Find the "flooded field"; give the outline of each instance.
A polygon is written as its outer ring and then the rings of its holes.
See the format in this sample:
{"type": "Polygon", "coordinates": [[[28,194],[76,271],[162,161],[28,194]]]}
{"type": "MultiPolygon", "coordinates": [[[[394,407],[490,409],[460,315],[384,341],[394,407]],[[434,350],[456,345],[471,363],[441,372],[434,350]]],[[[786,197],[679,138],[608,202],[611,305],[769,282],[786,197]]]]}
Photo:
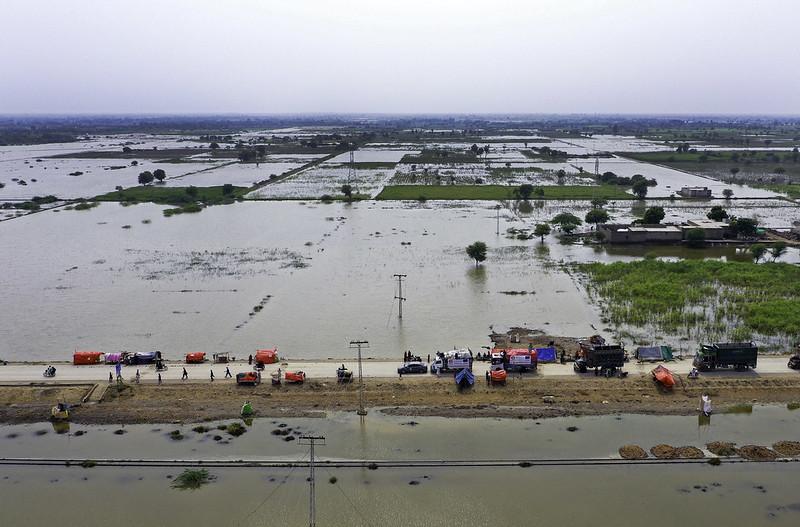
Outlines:
{"type": "MultiPolygon", "coordinates": [[[[680,521],[690,524],[702,520],[754,525],[796,525],[800,512],[793,483],[800,474],[796,463],[723,464],[717,467],[703,465],[437,468],[317,468],[317,512],[319,525],[461,525],[465,514],[473,521],[519,525],[531,522],[561,523],[568,517],[570,525],[596,526],[599,518],[614,518],[614,525],[666,527],[680,521]],[[502,491],[503,507],[497,507],[496,491],[502,491]],[[441,503],[458,504],[457,511],[441,503]]],[[[635,441],[647,447],[658,442],[702,447],[712,439],[767,444],[797,429],[799,414],[775,407],[756,407],[751,414],[714,415],[710,425],[698,426],[696,417],[611,416],[539,420],[417,418],[414,422],[373,412],[363,421],[351,414],[335,414],[326,419],[255,420],[243,436],[214,442],[214,422],[207,433],[195,433],[188,427],[149,425],[123,427],[125,434],[114,433],[119,427],[73,427],[68,434],[37,433],[49,424],[0,427],[0,442],[6,456],[53,456],[93,459],[112,457],[174,459],[308,459],[308,448],[270,433],[281,424],[295,432],[325,435],[325,444],[316,448],[316,455],[323,459],[524,459],[616,456],[618,446],[635,441]],[[169,439],[168,432],[178,427],[187,435],[181,442],[169,439]]],[[[39,526],[78,521],[85,525],[161,523],[174,525],[263,524],[301,525],[307,524],[308,468],[210,468],[212,482],[196,491],[180,491],[170,487],[180,468],[106,467],[74,467],[28,467],[0,466],[0,504],[6,521],[39,526]],[[29,496],[33,493],[44,503],[62,503],[59,507],[30,507],[29,496]],[[114,500],[101,498],[112,494],[126,497],[114,500]]]]}
{"type": "MultiPolygon", "coordinates": [[[[526,215],[505,207],[501,212],[500,235],[496,236],[495,202],[403,203],[363,202],[350,205],[291,202],[255,202],[211,207],[198,214],[164,218],[161,206],[104,204],[89,211],[47,211],[0,224],[0,284],[5,292],[2,304],[0,356],[5,359],[66,359],[77,348],[107,351],[161,349],[171,358],[189,351],[231,351],[240,356],[259,347],[278,345],[282,354],[296,358],[348,357],[350,339],[370,340],[369,357],[395,357],[409,348],[422,353],[468,345],[474,349],[486,344],[490,328],[523,325],[559,335],[587,335],[604,328],[584,292],[560,266],[563,262],[632,260],[659,249],[665,257],[687,255],[683,248],[617,248],[558,243],[553,235],[546,244],[507,236],[506,228],[528,228],[568,209],[582,216],[590,205],[586,202],[545,202],[526,215]],[[481,239],[489,245],[488,261],[477,269],[464,253],[464,246],[481,239]],[[397,319],[395,273],[407,274],[403,321],[397,319]]],[[[698,210],[680,203],[672,210],[666,200],[668,218],[702,217],[708,204],[698,210]]],[[[609,208],[615,220],[633,219],[636,211],[629,202],[615,202],[609,208]]],[[[712,248],[691,253],[695,256],[737,258],[736,248],[712,248]]],[[[770,214],[792,214],[780,208],[745,209],[771,223],[770,214]]],[[[792,249],[783,260],[798,261],[798,252],[792,249]]]]}

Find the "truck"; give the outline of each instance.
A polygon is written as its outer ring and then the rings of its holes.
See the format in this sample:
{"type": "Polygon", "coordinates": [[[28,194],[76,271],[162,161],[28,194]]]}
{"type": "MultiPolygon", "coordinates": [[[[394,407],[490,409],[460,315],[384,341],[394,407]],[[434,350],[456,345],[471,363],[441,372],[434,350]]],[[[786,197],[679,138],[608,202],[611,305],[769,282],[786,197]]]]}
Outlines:
{"type": "Polygon", "coordinates": [[[738,371],[756,368],[757,364],[758,348],[753,342],[732,342],[730,343],[715,343],[708,345],[701,345],[694,357],[693,366],[702,371],[707,370],[713,370],[717,368],[724,368],[733,367],[738,371]]]}
{"type": "Polygon", "coordinates": [[[492,355],[492,364],[496,363],[497,357],[501,357],[502,363],[505,370],[512,372],[514,371],[523,372],[530,370],[536,370],[538,365],[538,358],[537,351],[533,349],[514,348],[505,350],[495,351],[492,355]]]}
{"type": "Polygon", "coordinates": [[[436,374],[457,371],[464,369],[472,370],[472,353],[467,349],[455,349],[443,353],[437,352],[435,360],[431,362],[430,369],[431,373],[436,374]]]}
{"type": "Polygon", "coordinates": [[[609,378],[616,373],[623,377],[621,370],[626,360],[624,346],[620,344],[615,345],[601,344],[581,343],[581,348],[575,361],[574,366],[574,370],[579,373],[586,373],[590,368],[594,370],[595,375],[604,375],[609,378]]]}

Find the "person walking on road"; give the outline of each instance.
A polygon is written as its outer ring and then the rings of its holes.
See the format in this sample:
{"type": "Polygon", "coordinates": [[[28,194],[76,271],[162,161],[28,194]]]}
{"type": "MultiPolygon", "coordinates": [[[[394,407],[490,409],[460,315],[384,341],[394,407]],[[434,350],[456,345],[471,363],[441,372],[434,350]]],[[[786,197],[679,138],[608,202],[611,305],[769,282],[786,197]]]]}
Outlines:
{"type": "Polygon", "coordinates": [[[188,380],[188,373],[185,367],[184,366],[182,376],[182,380],[188,380]]]}
{"type": "Polygon", "coordinates": [[[139,369],[136,370],[135,379],[135,383],[138,384],[140,383],[140,374],[139,369]]]}
{"type": "Polygon", "coordinates": [[[229,367],[226,366],[225,377],[226,378],[232,378],[232,375],[230,371],[229,367]]]}
{"type": "Polygon", "coordinates": [[[253,361],[253,357],[251,353],[248,358],[248,365],[252,365],[253,361]]]}
{"type": "Polygon", "coordinates": [[[161,373],[158,373],[158,385],[161,385],[162,384],[162,380],[161,373]]]}
{"type": "Polygon", "coordinates": [[[213,382],[215,378],[214,375],[213,369],[211,370],[210,371],[210,378],[211,382],[213,382]]]}
{"type": "Polygon", "coordinates": [[[111,383],[113,382],[113,376],[111,372],[109,372],[109,378],[108,382],[111,383]]]}

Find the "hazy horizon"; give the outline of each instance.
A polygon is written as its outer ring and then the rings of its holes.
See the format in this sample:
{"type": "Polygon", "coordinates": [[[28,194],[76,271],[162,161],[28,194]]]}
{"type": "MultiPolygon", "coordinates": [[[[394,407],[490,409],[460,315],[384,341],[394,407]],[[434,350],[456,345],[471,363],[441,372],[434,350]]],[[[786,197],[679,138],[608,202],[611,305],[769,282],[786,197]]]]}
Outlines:
{"type": "Polygon", "coordinates": [[[0,41],[4,82],[0,84],[0,115],[138,115],[499,115],[794,116],[800,114],[800,76],[794,64],[794,21],[800,10],[794,1],[776,0],[760,3],[713,0],[707,2],[610,0],[603,1],[503,0],[489,4],[471,1],[393,2],[299,0],[294,2],[235,0],[223,4],[206,0],[176,0],[171,2],[86,0],[66,5],[41,0],[12,0],[5,5],[0,41]]]}

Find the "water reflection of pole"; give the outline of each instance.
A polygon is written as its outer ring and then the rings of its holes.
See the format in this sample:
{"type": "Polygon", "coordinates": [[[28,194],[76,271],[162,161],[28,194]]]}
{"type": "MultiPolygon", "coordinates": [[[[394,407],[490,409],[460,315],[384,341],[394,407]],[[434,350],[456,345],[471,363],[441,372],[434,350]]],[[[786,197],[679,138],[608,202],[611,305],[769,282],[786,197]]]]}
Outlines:
{"type": "Polygon", "coordinates": [[[350,348],[357,348],[358,352],[358,368],[359,390],[359,408],[357,412],[359,416],[365,416],[367,413],[364,407],[363,396],[363,391],[364,387],[363,383],[362,366],[362,358],[361,351],[362,347],[369,348],[369,344],[368,341],[350,341],[350,348]]]}
{"type": "Polygon", "coordinates": [[[306,444],[310,446],[310,461],[309,466],[310,470],[309,481],[309,527],[316,527],[315,492],[315,441],[320,441],[324,446],[325,436],[300,436],[300,444],[306,444]]]}

